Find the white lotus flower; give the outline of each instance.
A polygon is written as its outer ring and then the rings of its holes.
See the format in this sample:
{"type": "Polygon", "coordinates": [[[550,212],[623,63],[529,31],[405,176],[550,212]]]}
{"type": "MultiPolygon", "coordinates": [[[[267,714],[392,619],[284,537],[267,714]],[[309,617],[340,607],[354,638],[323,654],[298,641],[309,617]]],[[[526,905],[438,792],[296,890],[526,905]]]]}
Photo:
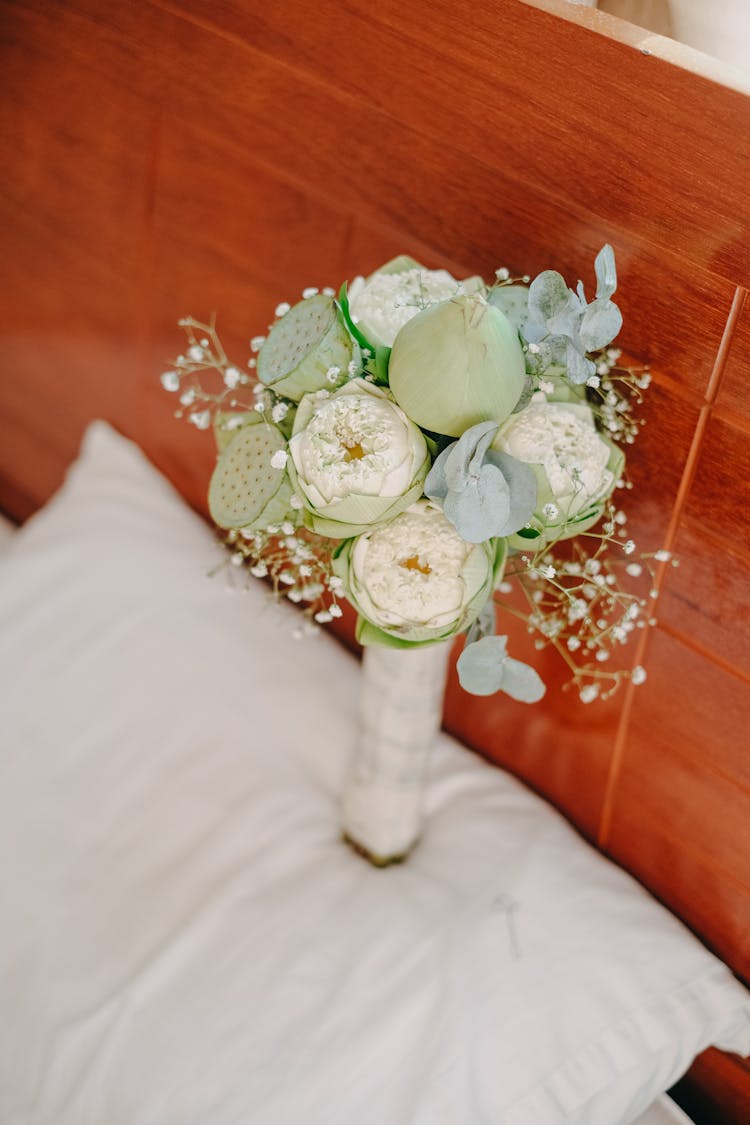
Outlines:
{"type": "Polygon", "coordinates": [[[539,486],[534,536],[553,530],[557,538],[584,530],[583,521],[589,526],[601,515],[602,505],[611,493],[622,471],[624,460],[622,452],[597,431],[591,409],[586,403],[548,402],[544,393],[537,393],[526,408],[509,419],[501,428],[493,442],[493,447],[531,465],[536,473],[539,486]],[[565,532],[567,524],[575,525],[565,532]]]}
{"type": "Polygon", "coordinates": [[[420,495],[429,464],[429,456],[423,435],[385,391],[363,380],[354,380],[333,394],[322,392],[305,396],[298,409],[292,438],[289,443],[290,473],[297,492],[302,496],[309,514],[307,523],[319,534],[340,538],[347,538],[369,529],[372,525],[394,517],[420,495]]]}
{"type": "Polygon", "coordinates": [[[505,554],[504,541],[471,544],[462,539],[444,515],[439,505],[421,498],[390,522],[361,535],[345,546],[334,563],[335,570],[343,579],[350,599],[365,620],[358,628],[358,639],[364,643],[376,640],[387,644],[390,637],[409,643],[423,643],[447,638],[467,627],[477,616],[490,595],[505,554]]]}
{"type": "Polygon", "coordinates": [[[400,329],[419,312],[426,308],[455,296],[476,290],[479,279],[473,277],[466,282],[458,281],[444,269],[430,270],[415,266],[398,272],[377,272],[366,280],[362,277],[356,277],[348,288],[349,310],[354,322],[372,344],[391,347],[400,329]]]}

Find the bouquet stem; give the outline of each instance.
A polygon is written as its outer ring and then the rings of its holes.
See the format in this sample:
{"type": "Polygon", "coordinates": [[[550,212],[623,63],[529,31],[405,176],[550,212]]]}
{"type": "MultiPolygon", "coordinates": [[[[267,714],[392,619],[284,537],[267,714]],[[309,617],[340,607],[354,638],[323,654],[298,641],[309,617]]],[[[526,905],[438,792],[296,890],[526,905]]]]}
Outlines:
{"type": "Polygon", "coordinates": [[[359,738],[342,799],[343,837],[361,854],[376,866],[384,866],[404,860],[418,840],[422,826],[423,797],[431,749],[441,722],[446,670],[452,644],[450,640],[419,648],[401,649],[372,645],[364,648],[359,738]]]}

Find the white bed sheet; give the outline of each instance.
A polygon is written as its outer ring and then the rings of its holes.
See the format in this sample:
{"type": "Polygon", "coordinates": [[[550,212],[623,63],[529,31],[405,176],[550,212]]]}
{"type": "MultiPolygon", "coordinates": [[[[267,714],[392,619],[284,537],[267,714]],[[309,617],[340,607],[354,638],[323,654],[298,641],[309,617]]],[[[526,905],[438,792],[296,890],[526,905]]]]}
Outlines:
{"type": "MultiPolygon", "coordinates": [[[[144,552],[109,560],[101,589],[133,586],[107,630],[92,633],[84,610],[69,604],[58,621],[35,614],[41,583],[65,579],[81,561],[60,542],[59,530],[39,523],[36,552],[4,613],[24,613],[24,633],[36,647],[39,676],[52,667],[54,687],[41,702],[14,690],[25,674],[7,658],[11,728],[25,736],[4,749],[2,813],[4,944],[11,957],[0,976],[6,1031],[0,1049],[0,1098],[5,1125],[298,1125],[453,1125],[496,1119],[487,1105],[467,1106],[467,1096],[486,1097],[486,1088],[455,1068],[483,1065],[491,1074],[497,1012],[484,997],[501,978],[511,1007],[513,990],[546,947],[565,949],[571,921],[561,918],[555,939],[533,874],[540,863],[552,871],[572,835],[559,817],[519,784],[441,736],[436,750],[424,842],[404,867],[375,873],[338,841],[336,800],[356,726],[357,663],[327,638],[311,641],[302,667],[288,614],[271,605],[258,587],[247,596],[226,594],[219,578],[196,594],[195,568],[215,555],[204,529],[195,530],[196,552],[174,560],[159,599],[174,634],[161,640],[146,632],[150,561],[144,552]],[[201,717],[202,699],[216,700],[224,687],[226,704],[208,727],[201,717]],[[248,620],[247,634],[237,639],[237,614],[248,620]],[[100,675],[102,664],[117,668],[121,678],[100,675]],[[341,1116],[341,1105],[359,1106],[355,1116],[341,1116]],[[514,824],[511,836],[497,830],[506,819],[514,824]],[[87,710],[86,678],[96,690],[87,710]]],[[[638,1125],[669,1125],[687,1120],[669,1099],[660,1096],[638,1125]]],[[[83,595],[101,596],[95,556],[83,595]]],[[[576,910],[584,910],[593,886],[578,887],[576,910]]],[[[154,519],[152,535],[167,542],[172,531],[154,519]]],[[[501,1120],[538,1125],[528,1111],[501,1120]]],[[[589,879],[587,849],[578,848],[582,877],[589,879]]],[[[601,862],[602,888],[617,873],[601,862]]],[[[574,943],[566,955],[575,974],[579,958],[574,943]]],[[[537,1020],[539,1014],[521,1007],[518,1019],[537,1020]]]]}

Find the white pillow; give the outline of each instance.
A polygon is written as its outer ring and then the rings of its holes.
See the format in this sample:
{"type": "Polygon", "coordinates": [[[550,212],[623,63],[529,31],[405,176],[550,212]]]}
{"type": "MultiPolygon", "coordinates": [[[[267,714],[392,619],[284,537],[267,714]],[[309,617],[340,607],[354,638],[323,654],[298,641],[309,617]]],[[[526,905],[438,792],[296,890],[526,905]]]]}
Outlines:
{"type": "Polygon", "coordinates": [[[435,752],[425,838],[404,867],[373,871],[339,841],[336,798],[356,730],[357,662],[328,637],[296,641],[294,609],[276,606],[260,583],[244,594],[228,592],[225,576],[205,577],[225,557],[209,530],[131,444],[96,422],[62,491],[16,535],[0,562],[0,654],[3,690],[0,771],[0,1119],[9,1125],[236,1125],[499,1125],[621,1125],[632,1120],[710,1044],[750,1053],[750,996],[721,964],[629,877],[589,848],[556,812],[514,780],[442,735],[435,752]]]}

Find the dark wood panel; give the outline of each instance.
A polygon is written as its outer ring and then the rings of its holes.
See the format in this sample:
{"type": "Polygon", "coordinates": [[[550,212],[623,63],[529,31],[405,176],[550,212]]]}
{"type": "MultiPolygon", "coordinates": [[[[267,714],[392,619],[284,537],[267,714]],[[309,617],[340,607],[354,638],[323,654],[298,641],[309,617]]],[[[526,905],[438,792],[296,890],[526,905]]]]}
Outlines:
{"type": "Polygon", "coordinates": [[[719,542],[727,542],[733,553],[740,553],[750,560],[750,525],[747,514],[750,509],[750,427],[741,429],[716,415],[709,420],[702,445],[693,484],[684,512],[696,526],[707,526],[719,542]]]}
{"type": "MultiPolygon", "coordinates": [[[[745,788],[750,802],[750,755],[744,753],[746,742],[744,732],[750,719],[750,685],[740,677],[729,675],[699,652],[658,628],[651,632],[647,652],[648,680],[637,689],[632,732],[644,745],[651,744],[650,754],[657,758],[666,744],[667,753],[677,752],[745,788]]],[[[716,831],[730,835],[732,827],[717,823],[716,831]]]]}
{"type": "Polygon", "coordinates": [[[743,975],[750,978],[750,781],[745,756],[750,690],[745,682],[725,673],[658,629],[652,633],[647,662],[648,682],[640,687],[614,789],[613,814],[608,835],[601,841],[606,850],[633,872],[743,975]]]}
{"type": "MultiPolygon", "coordinates": [[[[680,244],[670,240],[660,249],[620,211],[602,218],[588,210],[579,192],[582,175],[595,178],[599,195],[608,193],[593,170],[599,166],[587,132],[581,133],[582,167],[570,159],[567,139],[565,179],[546,170],[533,181],[521,176],[495,141],[475,152],[470,144],[471,128],[457,123],[447,147],[442,133],[420,131],[418,112],[440,117],[442,129],[450,125],[433,108],[447,88],[437,80],[401,106],[398,121],[361,82],[345,88],[276,60],[260,51],[250,35],[241,42],[216,36],[163,10],[154,11],[152,19],[160,50],[139,34],[140,19],[135,9],[120,8],[104,26],[79,3],[64,18],[84,43],[95,37],[98,62],[135,96],[143,96],[147,80],[150,104],[162,108],[165,137],[181,133],[186,122],[211,134],[211,148],[221,145],[225,167],[236,161],[267,167],[322,204],[400,230],[402,243],[412,241],[439,248],[439,256],[490,274],[499,263],[532,273],[552,263],[573,280],[582,275],[590,283],[593,256],[606,239],[616,245],[621,271],[621,301],[626,318],[624,342],[630,351],[668,370],[690,394],[703,395],[732,297],[733,287],[690,263],[680,244]],[[133,48],[126,53],[113,29],[131,37],[133,48]],[[185,83],[184,58],[191,60],[190,83],[185,83]]],[[[501,115],[517,115],[519,94],[493,79],[484,94],[501,115]]],[[[186,171],[185,185],[207,170],[197,153],[193,169],[186,171]]],[[[398,53],[389,57],[389,69],[401,75],[398,53]]],[[[82,65],[92,65],[90,52],[81,46],[82,65]]],[[[251,206],[253,177],[242,192],[251,206]]],[[[516,143],[528,148],[534,139],[525,133],[516,143]]],[[[543,142],[550,153],[555,142],[554,134],[543,142]]],[[[525,20],[543,16],[523,8],[525,20]]],[[[212,216],[208,210],[202,220],[210,228],[212,216]]],[[[440,69],[431,55],[432,73],[440,69]]],[[[53,38],[53,29],[38,32],[53,38]]]]}
{"type": "Polygon", "coordinates": [[[673,384],[660,382],[657,377],[645,393],[642,405],[634,409],[634,414],[645,422],[632,446],[625,446],[627,476],[633,488],[614,494],[628,517],[628,529],[639,551],[652,552],[664,546],[672,512],[686,467],[699,416],[699,403],[675,393],[673,384]]]}
{"type": "Polygon", "coordinates": [[[661,598],[656,608],[659,621],[723,665],[733,667],[750,680],[750,557],[734,550],[733,536],[713,520],[713,513],[703,512],[705,523],[686,518],[680,526],[674,546],[678,567],[669,569],[661,598]]]}
{"type": "Polygon", "coordinates": [[[0,125],[11,160],[6,160],[0,191],[0,221],[3,230],[0,326],[2,345],[0,476],[4,480],[2,504],[15,518],[22,518],[46,499],[75,455],[86,422],[97,414],[109,418],[127,432],[136,433],[136,388],[143,321],[138,301],[146,260],[147,215],[153,157],[153,121],[140,102],[114,85],[106,75],[80,68],[67,51],[49,45],[49,36],[37,34],[40,18],[15,7],[3,20],[3,97],[0,101],[0,125]]]}
{"type": "Polygon", "coordinates": [[[721,413],[745,422],[747,428],[750,424],[750,394],[747,389],[750,385],[750,297],[745,291],[743,295],[743,307],[732,340],[722,381],[719,387],[716,403],[717,408],[721,413]]]}
{"type": "Polygon", "coordinates": [[[467,154],[491,165],[527,187],[549,185],[550,195],[566,208],[574,200],[583,213],[639,233],[643,240],[668,250],[678,245],[687,260],[734,281],[750,278],[743,228],[748,205],[744,185],[750,172],[750,109],[745,97],[670,66],[657,58],[511,0],[498,0],[473,10],[471,19],[450,0],[438,0],[430,6],[430,19],[414,24],[405,21],[400,0],[384,0],[375,8],[365,0],[354,0],[345,6],[303,7],[290,2],[270,5],[192,0],[162,4],[225,34],[238,48],[266,53],[354,98],[361,95],[396,122],[408,119],[415,129],[445,147],[446,135],[467,154]],[[392,81],[373,80],[387,59],[392,81]],[[589,39],[586,68],[578,65],[584,40],[589,39]],[[554,50],[539,50],[545,41],[554,41],[554,50]]]}
{"type": "Polygon", "coordinates": [[[3,96],[0,100],[0,120],[6,151],[13,151],[13,160],[5,163],[0,192],[0,204],[3,210],[5,259],[15,270],[12,289],[24,313],[24,300],[36,328],[40,315],[59,324],[71,314],[71,287],[84,304],[86,318],[96,315],[99,329],[110,328],[131,309],[119,301],[133,296],[132,283],[142,271],[155,125],[141,101],[119,88],[103,67],[97,70],[80,65],[73,52],[59,50],[55,26],[13,6],[3,22],[3,96]]]}

